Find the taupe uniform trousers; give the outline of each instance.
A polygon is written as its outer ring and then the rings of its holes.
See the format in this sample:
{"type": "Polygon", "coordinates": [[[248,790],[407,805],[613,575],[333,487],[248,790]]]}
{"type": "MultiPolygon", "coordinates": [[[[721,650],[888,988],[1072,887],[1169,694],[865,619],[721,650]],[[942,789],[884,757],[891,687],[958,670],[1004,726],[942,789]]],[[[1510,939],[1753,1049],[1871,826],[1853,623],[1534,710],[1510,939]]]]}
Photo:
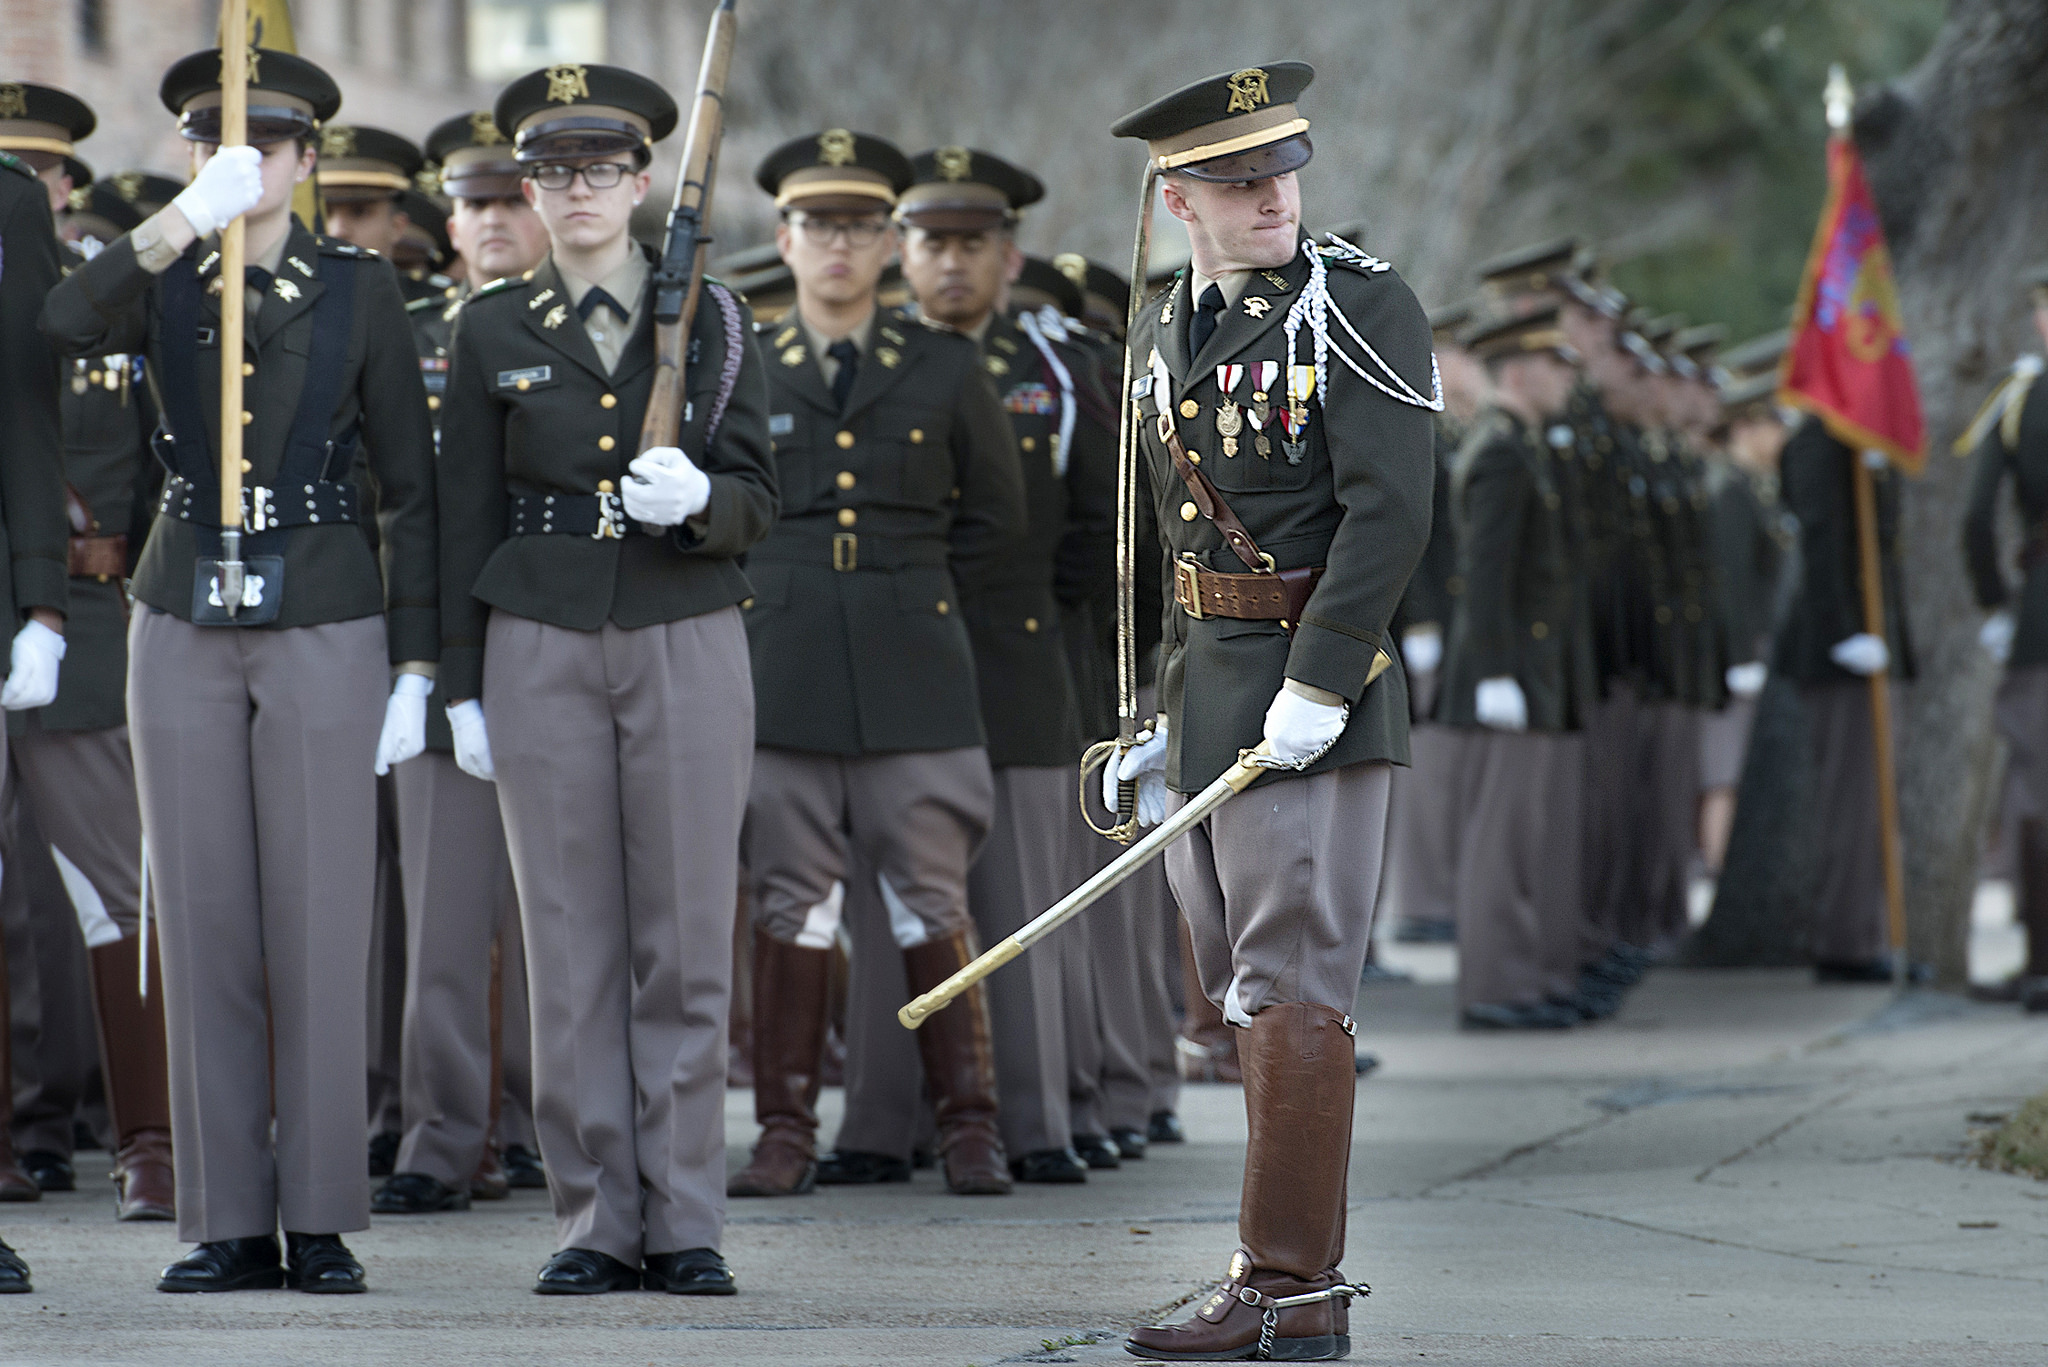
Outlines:
{"type": "Polygon", "coordinates": [[[1686,932],[1688,871],[1696,842],[1699,759],[1699,710],[1676,702],[1643,702],[1618,681],[1609,697],[1589,707],[1587,716],[1584,869],[1589,927],[1581,957],[1587,962],[1598,957],[1617,940],[1645,949],[1667,948],[1686,932]]]}
{"type": "Polygon", "coordinates": [[[737,607],[643,628],[574,631],[495,611],[486,632],[484,706],[507,842],[524,924],[532,1021],[535,1119],[555,1213],[557,1246],[593,1249],[637,1266],[643,1254],[721,1246],[725,1209],[724,1102],[737,851],[753,747],[754,697],[747,644],[737,607]]]}
{"type": "MultiPolygon", "coordinates": [[[[406,931],[403,1048],[404,1133],[395,1170],[428,1174],[451,1186],[463,1186],[477,1168],[487,1141],[491,1106],[491,945],[499,940],[503,999],[523,1004],[525,980],[518,904],[495,786],[463,773],[450,754],[429,751],[394,769],[400,819],[406,931]]],[[[500,1121],[511,1142],[526,1142],[525,1106],[518,1106],[514,1077],[523,1074],[530,1040],[514,1037],[515,1012],[507,1009],[503,1035],[506,1104],[500,1121]]]]}
{"type": "Polygon", "coordinates": [[[390,681],[382,616],[287,629],[197,627],[159,610],[138,608],[131,624],[128,714],[162,955],[180,1238],[197,1242],[268,1234],[278,1228],[305,1233],[345,1233],[369,1226],[369,1187],[363,1155],[364,1001],[375,866],[376,799],[373,766],[390,681]]]}
{"type": "Polygon", "coordinates": [[[916,1036],[902,1027],[895,1014],[910,997],[906,968],[874,870],[858,848],[849,849],[841,923],[850,958],[845,1008],[844,1110],[834,1149],[910,1160],[920,1136],[933,1130],[916,1036]]]}
{"type": "Polygon", "coordinates": [[[2017,818],[2048,818],[2048,665],[2008,667],[1996,695],[1993,721],[2007,744],[2010,804],[2017,818]]]}
{"type": "Polygon", "coordinates": [[[1815,829],[1819,843],[1811,940],[1812,955],[1817,961],[1847,964],[1868,963],[1887,953],[1889,947],[1869,684],[1846,681],[1801,685],[1800,694],[1807,709],[1815,766],[1815,829]]]}
{"type": "MultiPolygon", "coordinates": [[[[1172,1022],[1166,996],[1158,902],[1164,900],[1163,874],[1155,867],[1119,886],[1055,935],[1066,971],[1070,1095],[1074,1134],[1103,1134],[1116,1130],[1145,1132],[1158,1086],[1152,1066],[1163,1047],[1165,1067],[1173,1068],[1172,1022]]],[[[1076,774],[1066,772],[1062,807],[1072,853],[1066,893],[1123,853],[1126,847],[1097,836],[1083,823],[1076,801],[1076,774]]],[[[1089,812],[1099,826],[1113,818],[1100,804],[1099,772],[1089,783],[1089,812]]],[[[1141,711],[1153,704],[1141,698],[1141,711]]]]}
{"type": "Polygon", "coordinates": [[[1462,732],[1462,758],[1454,801],[1462,815],[1453,860],[1459,973],[1458,1002],[1461,1009],[1478,1004],[1531,1005],[1572,992],[1578,972],[1578,935],[1583,895],[1580,873],[1584,744],[1579,734],[1468,730],[1462,732]]]}
{"type": "Polygon", "coordinates": [[[1459,796],[1464,790],[1465,753],[1473,733],[1462,729],[1419,721],[1410,731],[1411,766],[1393,774],[1388,833],[1388,907],[1402,921],[1448,925],[1456,921],[1456,852],[1464,816],[1459,796]]]}
{"type": "MultiPolygon", "coordinates": [[[[1235,1024],[1244,1025],[1265,1006],[1284,1003],[1318,1003],[1348,1013],[1356,997],[1370,937],[1384,846],[1391,765],[1370,761],[1310,775],[1271,779],[1224,804],[1165,854],[1170,884],[1188,923],[1204,993],[1235,1024]]],[[[1169,805],[1177,811],[1186,799],[1172,794],[1169,805]]]]}

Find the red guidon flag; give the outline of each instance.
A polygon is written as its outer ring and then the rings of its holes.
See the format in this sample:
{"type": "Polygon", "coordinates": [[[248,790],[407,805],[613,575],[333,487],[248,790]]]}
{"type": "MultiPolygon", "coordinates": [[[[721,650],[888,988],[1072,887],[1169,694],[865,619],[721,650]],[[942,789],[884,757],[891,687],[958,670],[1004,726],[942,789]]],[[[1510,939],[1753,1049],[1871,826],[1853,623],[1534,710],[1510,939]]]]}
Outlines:
{"type": "Polygon", "coordinates": [[[1925,457],[1925,428],[1888,249],[1858,153],[1850,137],[1837,135],[1828,142],[1828,193],[1793,314],[1794,338],[1783,363],[1779,391],[1782,402],[1817,414],[1837,440],[1860,449],[1878,449],[1908,473],[1919,473],[1925,457]]]}

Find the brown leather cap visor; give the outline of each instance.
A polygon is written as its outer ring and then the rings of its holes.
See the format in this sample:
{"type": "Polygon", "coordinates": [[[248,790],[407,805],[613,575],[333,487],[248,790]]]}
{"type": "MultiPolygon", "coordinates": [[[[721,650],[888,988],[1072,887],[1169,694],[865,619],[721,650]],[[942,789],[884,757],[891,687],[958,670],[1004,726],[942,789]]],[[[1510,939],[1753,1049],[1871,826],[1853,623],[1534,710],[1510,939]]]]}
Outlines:
{"type": "Polygon", "coordinates": [[[1175,167],[1172,173],[1218,183],[1239,183],[1270,178],[1294,171],[1307,164],[1313,155],[1312,141],[1306,133],[1299,133],[1279,141],[1225,156],[1175,167]]]}

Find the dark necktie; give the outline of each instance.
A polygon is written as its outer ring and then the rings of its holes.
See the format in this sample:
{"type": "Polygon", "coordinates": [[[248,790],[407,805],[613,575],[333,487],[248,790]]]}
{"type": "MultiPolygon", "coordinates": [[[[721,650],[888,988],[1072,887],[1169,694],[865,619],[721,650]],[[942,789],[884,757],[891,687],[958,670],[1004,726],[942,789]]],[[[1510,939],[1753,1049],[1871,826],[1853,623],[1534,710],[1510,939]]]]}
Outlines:
{"type": "Polygon", "coordinates": [[[832,383],[832,391],[836,403],[843,411],[853,387],[859,354],[858,349],[850,339],[843,338],[827,346],[827,354],[837,362],[837,370],[832,383]]]}
{"type": "Polygon", "coordinates": [[[592,286],[577,306],[579,316],[587,322],[594,310],[601,305],[610,309],[618,320],[625,322],[629,316],[629,311],[601,287],[592,286]]]}
{"type": "Polygon", "coordinates": [[[274,285],[274,276],[269,270],[255,266],[244,266],[245,288],[254,291],[260,298],[269,295],[274,285]]]}
{"type": "Polygon", "coordinates": [[[1198,302],[1197,309],[1190,319],[1189,330],[1190,351],[1189,358],[1191,362],[1198,357],[1216,329],[1219,317],[1225,306],[1225,301],[1219,287],[1214,282],[1205,289],[1198,302]]]}

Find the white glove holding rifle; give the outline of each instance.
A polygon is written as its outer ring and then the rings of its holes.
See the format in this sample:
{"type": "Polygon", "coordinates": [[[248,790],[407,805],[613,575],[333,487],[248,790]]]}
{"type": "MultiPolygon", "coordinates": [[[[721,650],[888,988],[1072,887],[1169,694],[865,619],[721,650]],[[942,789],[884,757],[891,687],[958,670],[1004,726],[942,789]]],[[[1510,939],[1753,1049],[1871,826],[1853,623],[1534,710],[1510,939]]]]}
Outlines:
{"type": "Polygon", "coordinates": [[[653,447],[636,457],[628,466],[629,475],[621,484],[621,500],[626,514],[640,523],[667,528],[677,526],[708,507],[711,489],[709,477],[678,447],[653,447]]]}

